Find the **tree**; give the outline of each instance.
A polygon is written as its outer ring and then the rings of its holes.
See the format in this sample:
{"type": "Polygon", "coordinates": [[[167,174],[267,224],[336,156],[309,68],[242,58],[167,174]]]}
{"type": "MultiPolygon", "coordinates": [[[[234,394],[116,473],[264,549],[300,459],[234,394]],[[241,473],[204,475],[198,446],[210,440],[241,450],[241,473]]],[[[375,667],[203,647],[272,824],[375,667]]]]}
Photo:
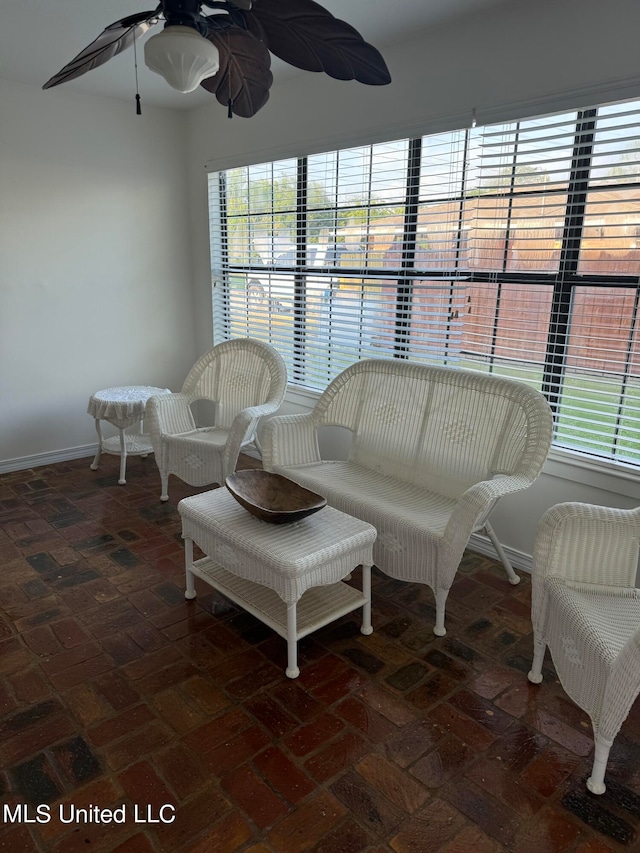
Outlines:
{"type": "MultiPolygon", "coordinates": [[[[266,242],[271,247],[266,256],[274,253],[277,239],[284,245],[295,246],[297,225],[297,180],[288,174],[274,179],[262,178],[250,180],[246,168],[227,172],[226,190],[227,230],[231,262],[263,263],[265,252],[257,248],[266,242]]],[[[351,224],[363,224],[402,212],[402,208],[391,209],[375,199],[356,197],[349,199],[346,205],[337,209],[321,183],[313,182],[308,185],[306,195],[306,236],[308,244],[315,244],[332,238],[339,243],[343,238],[337,236],[337,232],[351,224]]]]}
{"type": "Polygon", "coordinates": [[[522,164],[518,164],[514,168],[506,166],[493,173],[484,173],[481,178],[481,186],[468,191],[468,197],[476,197],[504,192],[512,186],[521,188],[531,186],[551,183],[551,179],[548,173],[542,171],[539,167],[522,164]]]}
{"type": "Polygon", "coordinates": [[[640,181],[640,151],[637,146],[637,143],[631,143],[631,145],[624,153],[620,154],[616,162],[607,173],[607,177],[617,178],[617,182],[623,182],[627,183],[640,181]]]}
{"type": "Polygon", "coordinates": [[[510,185],[512,181],[515,186],[521,186],[545,184],[550,183],[550,176],[538,167],[524,164],[517,164],[513,170],[509,167],[505,167],[499,171],[499,185],[510,185]]]}

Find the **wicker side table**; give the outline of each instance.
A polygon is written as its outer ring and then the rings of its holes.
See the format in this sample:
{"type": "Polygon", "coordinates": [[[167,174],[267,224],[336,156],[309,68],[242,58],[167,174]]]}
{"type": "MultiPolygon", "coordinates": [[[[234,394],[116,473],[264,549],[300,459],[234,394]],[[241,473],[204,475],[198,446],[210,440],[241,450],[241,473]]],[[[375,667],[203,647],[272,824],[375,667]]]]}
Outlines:
{"type": "Polygon", "coordinates": [[[119,484],[125,484],[126,461],[127,455],[138,455],[145,456],[154,451],[149,436],[142,433],[126,435],[125,429],[143,420],[147,400],[152,396],[170,393],[169,389],[158,388],[151,386],[123,386],[104,389],[94,393],[90,398],[87,413],[94,417],[98,440],[98,448],[91,466],[91,470],[97,470],[102,452],[121,456],[119,484]],[[101,420],[109,422],[119,430],[119,435],[105,439],[102,437],[101,420]]]}
{"type": "Polygon", "coordinates": [[[195,598],[194,577],[199,577],[266,624],[287,640],[288,655],[287,676],[292,679],[299,675],[296,641],[345,614],[363,607],[362,634],[371,634],[371,581],[372,549],[377,533],[374,527],[333,508],[328,507],[294,524],[274,525],[257,519],[240,506],[224,487],[181,500],[178,505],[185,542],[186,586],[185,598],[195,598]],[[357,565],[363,566],[362,593],[342,582],[357,565]],[[207,554],[204,558],[193,562],[193,541],[207,554]]]}

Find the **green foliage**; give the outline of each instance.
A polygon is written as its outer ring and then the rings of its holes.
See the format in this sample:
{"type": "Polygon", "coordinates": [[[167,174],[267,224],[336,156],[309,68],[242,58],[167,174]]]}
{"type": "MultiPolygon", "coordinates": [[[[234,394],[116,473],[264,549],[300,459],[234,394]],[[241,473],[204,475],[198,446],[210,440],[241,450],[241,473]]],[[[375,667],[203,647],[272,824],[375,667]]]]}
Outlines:
{"type": "MultiPolygon", "coordinates": [[[[226,201],[228,234],[231,262],[245,262],[248,256],[251,263],[260,263],[259,253],[255,250],[255,244],[273,237],[278,237],[293,245],[296,241],[297,219],[297,182],[294,176],[285,175],[272,180],[265,178],[249,180],[247,169],[229,170],[226,179],[226,201]]],[[[376,199],[354,197],[338,209],[320,182],[312,182],[307,187],[306,216],[307,242],[312,245],[332,238],[340,242],[344,238],[336,237],[336,232],[351,225],[362,225],[391,216],[402,215],[403,207],[389,208],[376,199]]]]}

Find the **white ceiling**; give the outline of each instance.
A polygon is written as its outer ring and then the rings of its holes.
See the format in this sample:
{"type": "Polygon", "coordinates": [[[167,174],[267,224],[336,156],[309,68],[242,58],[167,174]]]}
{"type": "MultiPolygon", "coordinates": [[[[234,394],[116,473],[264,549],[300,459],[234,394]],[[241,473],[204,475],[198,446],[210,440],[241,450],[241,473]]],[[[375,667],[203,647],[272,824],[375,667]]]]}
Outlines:
{"type": "MultiPolygon", "coordinates": [[[[41,86],[99,35],[106,26],[137,11],[156,8],[157,0],[3,0],[0,12],[0,78],[41,86]]],[[[505,0],[320,0],[323,6],[356,28],[364,38],[380,49],[422,29],[505,0]]],[[[135,90],[134,54],[132,48],[83,76],[63,85],[66,90],[133,101],[135,90]]],[[[142,51],[138,49],[138,75],[143,104],[189,109],[209,102],[212,96],[201,89],[187,95],[174,92],[161,78],[144,67],[142,51]]],[[[274,58],[273,67],[275,80],[291,73],[303,73],[274,58]]]]}

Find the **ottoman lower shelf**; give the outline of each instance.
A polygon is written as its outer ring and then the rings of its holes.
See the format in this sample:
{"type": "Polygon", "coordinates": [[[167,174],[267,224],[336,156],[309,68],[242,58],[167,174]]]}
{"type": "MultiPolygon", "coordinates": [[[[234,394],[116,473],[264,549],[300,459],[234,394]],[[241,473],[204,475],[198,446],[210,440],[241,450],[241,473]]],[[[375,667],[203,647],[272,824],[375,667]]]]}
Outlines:
{"type": "MultiPolygon", "coordinates": [[[[232,574],[209,558],[205,557],[192,563],[191,571],[218,591],[253,615],[284,638],[288,640],[287,625],[287,604],[270,588],[232,574]]],[[[297,602],[296,641],[346,614],[364,606],[367,600],[361,592],[342,582],[325,586],[319,586],[308,589],[297,602]]]]}

